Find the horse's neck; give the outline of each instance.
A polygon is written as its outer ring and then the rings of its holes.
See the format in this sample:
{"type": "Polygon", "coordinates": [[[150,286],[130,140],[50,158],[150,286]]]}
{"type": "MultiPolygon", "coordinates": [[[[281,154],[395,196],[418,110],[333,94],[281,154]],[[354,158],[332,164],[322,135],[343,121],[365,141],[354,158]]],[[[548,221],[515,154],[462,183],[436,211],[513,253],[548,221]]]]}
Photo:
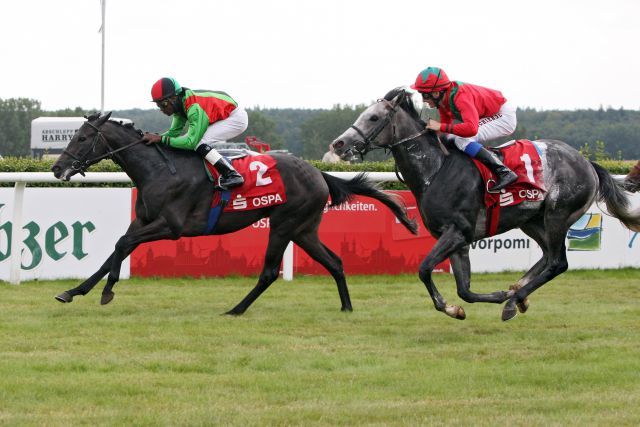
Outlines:
{"type": "Polygon", "coordinates": [[[402,174],[404,180],[410,189],[414,194],[423,192],[431,183],[434,177],[440,169],[444,161],[445,156],[437,142],[428,140],[430,137],[425,135],[397,146],[393,148],[392,152],[399,170],[402,174]]]}
{"type": "MultiPolygon", "coordinates": [[[[139,189],[143,187],[153,174],[153,170],[155,162],[150,159],[151,155],[156,154],[155,150],[151,150],[142,143],[138,143],[113,155],[113,159],[131,179],[139,189]]],[[[109,140],[110,150],[116,150],[134,142],[140,138],[122,129],[118,129],[115,133],[116,137],[109,140]]]]}

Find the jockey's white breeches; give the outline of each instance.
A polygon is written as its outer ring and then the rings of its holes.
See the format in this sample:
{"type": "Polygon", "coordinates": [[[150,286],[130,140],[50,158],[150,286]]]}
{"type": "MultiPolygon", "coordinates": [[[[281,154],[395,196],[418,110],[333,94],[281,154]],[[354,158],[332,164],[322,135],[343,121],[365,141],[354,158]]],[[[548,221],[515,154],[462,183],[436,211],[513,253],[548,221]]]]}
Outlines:
{"type": "Polygon", "coordinates": [[[498,113],[489,117],[480,118],[479,123],[478,133],[471,137],[463,137],[455,136],[454,141],[455,145],[462,151],[472,142],[476,142],[482,144],[486,143],[501,137],[510,135],[515,131],[517,123],[516,112],[516,106],[507,101],[502,106],[498,113]]]}
{"type": "Polygon", "coordinates": [[[215,143],[225,142],[243,133],[248,128],[248,115],[244,108],[237,106],[233,111],[228,118],[215,122],[210,125],[198,144],[198,146],[205,144],[215,148],[215,143]]]}

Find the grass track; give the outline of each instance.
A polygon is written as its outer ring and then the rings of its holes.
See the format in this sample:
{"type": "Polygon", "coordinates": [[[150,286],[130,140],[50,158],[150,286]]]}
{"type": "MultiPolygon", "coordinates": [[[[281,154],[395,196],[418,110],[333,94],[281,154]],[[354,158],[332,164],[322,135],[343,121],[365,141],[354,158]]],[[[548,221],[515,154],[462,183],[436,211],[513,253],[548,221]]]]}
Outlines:
{"type": "MultiPolygon", "coordinates": [[[[468,320],[456,321],[436,311],[416,276],[351,276],[349,281],[354,313],[341,313],[336,287],[329,277],[298,277],[292,282],[277,281],[241,318],[219,315],[234,306],[252,288],[254,279],[134,279],[117,284],[115,300],[108,306],[99,306],[100,287],[70,304],[59,304],[52,296],[77,284],[69,281],[23,283],[20,287],[0,283],[0,425],[393,425],[640,426],[640,270],[568,272],[534,294],[529,312],[505,323],[500,321],[501,305],[463,303],[468,320]]],[[[472,288],[479,292],[506,288],[519,273],[474,275],[472,288]]],[[[459,304],[450,275],[438,275],[435,279],[447,302],[459,304]]]]}

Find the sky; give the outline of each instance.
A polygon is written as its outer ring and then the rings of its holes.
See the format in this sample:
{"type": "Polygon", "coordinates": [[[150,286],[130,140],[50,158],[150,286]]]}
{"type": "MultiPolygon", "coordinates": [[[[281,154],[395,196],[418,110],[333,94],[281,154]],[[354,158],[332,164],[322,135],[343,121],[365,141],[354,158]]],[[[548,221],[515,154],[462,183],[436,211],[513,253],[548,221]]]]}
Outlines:
{"type": "Polygon", "coordinates": [[[224,90],[247,108],[330,108],[337,104],[348,105],[369,104],[395,87],[413,83],[418,73],[429,65],[442,67],[451,79],[498,89],[517,106],[548,110],[613,108],[640,109],[640,23],[640,0],[438,0],[226,0],[106,0],[104,99],[101,95],[102,44],[100,0],[22,0],[0,2],[0,56],[1,60],[0,98],[28,98],[40,101],[44,110],[81,107],[86,110],[99,109],[103,101],[105,111],[134,108],[155,108],[149,101],[151,85],[160,77],[173,76],[181,85],[194,89],[224,90]]]}

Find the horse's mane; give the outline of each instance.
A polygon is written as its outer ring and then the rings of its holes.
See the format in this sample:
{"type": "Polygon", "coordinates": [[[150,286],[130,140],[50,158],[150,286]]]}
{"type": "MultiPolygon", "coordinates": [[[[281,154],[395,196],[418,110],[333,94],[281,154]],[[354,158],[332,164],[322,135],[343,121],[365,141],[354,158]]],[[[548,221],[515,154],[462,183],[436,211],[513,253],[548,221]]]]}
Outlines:
{"type": "MultiPolygon", "coordinates": [[[[388,92],[384,97],[385,100],[390,101],[396,97],[399,93],[405,93],[401,101],[398,105],[412,117],[416,121],[420,124],[421,127],[426,127],[426,122],[421,117],[420,113],[416,108],[416,104],[422,105],[422,95],[418,92],[411,89],[405,86],[397,87],[388,92]]],[[[458,151],[452,141],[447,138],[441,138],[441,142],[448,148],[454,151],[458,151]]],[[[434,131],[430,131],[426,135],[433,138],[437,138],[437,133],[434,131]]]]}
{"type": "Polygon", "coordinates": [[[393,89],[387,93],[384,97],[385,100],[390,101],[395,98],[399,93],[405,93],[399,105],[406,112],[415,120],[423,126],[427,126],[420,116],[420,113],[417,109],[417,105],[422,105],[422,98],[419,92],[414,91],[405,86],[401,86],[393,89]]]}
{"type": "MultiPolygon", "coordinates": [[[[109,122],[120,126],[128,130],[132,130],[136,132],[140,138],[144,133],[143,131],[135,127],[133,122],[129,123],[125,123],[121,120],[109,119],[109,122]]],[[[85,117],[89,122],[97,120],[101,116],[101,112],[97,112],[85,117]]]]}

